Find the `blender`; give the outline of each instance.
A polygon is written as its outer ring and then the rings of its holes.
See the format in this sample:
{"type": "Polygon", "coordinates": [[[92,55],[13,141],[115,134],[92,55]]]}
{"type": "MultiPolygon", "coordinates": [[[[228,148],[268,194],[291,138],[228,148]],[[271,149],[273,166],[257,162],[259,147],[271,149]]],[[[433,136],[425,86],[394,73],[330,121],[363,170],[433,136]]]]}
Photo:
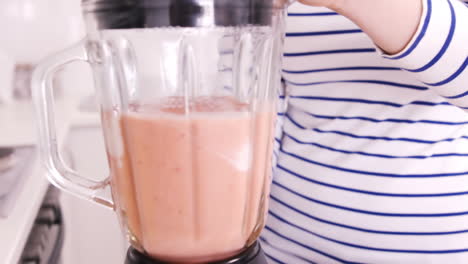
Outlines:
{"type": "Polygon", "coordinates": [[[264,225],[267,213],[269,188],[271,180],[273,135],[280,79],[282,50],[287,0],[84,0],[82,7],[88,35],[84,40],[73,47],[42,62],[33,75],[33,91],[39,126],[39,147],[50,181],[61,189],[115,210],[127,239],[131,245],[126,263],[236,263],[265,264],[266,260],[257,239],[264,225]],[[102,129],[105,140],[110,176],[102,181],[94,181],[82,176],[64,163],[58,152],[53,113],[53,76],[64,65],[78,61],[87,62],[92,68],[95,81],[95,89],[100,108],[102,129]],[[105,191],[110,187],[112,196],[106,196],[105,191]]]}

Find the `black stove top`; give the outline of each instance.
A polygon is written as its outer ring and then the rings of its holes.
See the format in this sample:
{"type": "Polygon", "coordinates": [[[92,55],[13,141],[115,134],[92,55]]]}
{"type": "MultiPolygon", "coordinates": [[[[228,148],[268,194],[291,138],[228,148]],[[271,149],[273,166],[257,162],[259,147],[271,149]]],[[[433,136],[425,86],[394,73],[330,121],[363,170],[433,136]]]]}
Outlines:
{"type": "Polygon", "coordinates": [[[15,152],[13,148],[5,147],[0,147],[0,172],[6,170],[10,168],[14,165],[13,158],[14,152],[15,152]]]}

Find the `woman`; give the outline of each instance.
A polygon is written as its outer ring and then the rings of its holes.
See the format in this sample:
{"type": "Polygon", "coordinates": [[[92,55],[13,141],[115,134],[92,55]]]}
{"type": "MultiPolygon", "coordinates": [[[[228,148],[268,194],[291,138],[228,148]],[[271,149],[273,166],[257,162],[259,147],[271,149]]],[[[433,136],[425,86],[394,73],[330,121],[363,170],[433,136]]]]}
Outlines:
{"type": "Polygon", "coordinates": [[[283,73],[285,106],[280,113],[280,128],[277,137],[277,161],[271,195],[269,220],[262,236],[264,248],[272,263],[300,264],[305,263],[468,263],[468,113],[468,7],[461,0],[303,0],[303,4],[294,4],[289,11],[283,73]]]}

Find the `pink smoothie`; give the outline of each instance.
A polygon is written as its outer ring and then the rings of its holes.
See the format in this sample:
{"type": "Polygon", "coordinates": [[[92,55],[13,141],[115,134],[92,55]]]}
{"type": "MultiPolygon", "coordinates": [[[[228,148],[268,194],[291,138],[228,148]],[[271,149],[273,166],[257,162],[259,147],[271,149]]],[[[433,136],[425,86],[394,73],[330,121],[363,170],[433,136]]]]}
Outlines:
{"type": "MultiPolygon", "coordinates": [[[[187,107],[180,98],[172,98],[160,103],[133,105],[127,114],[120,117],[120,135],[123,140],[123,151],[109,151],[109,159],[111,164],[113,193],[124,222],[137,243],[149,254],[156,258],[179,262],[202,262],[220,259],[236,254],[256,238],[264,224],[271,167],[270,160],[274,113],[272,107],[258,106],[256,112],[251,112],[249,105],[239,103],[235,99],[226,97],[198,99],[187,107]]],[[[106,137],[110,133],[105,131],[106,137]]]]}

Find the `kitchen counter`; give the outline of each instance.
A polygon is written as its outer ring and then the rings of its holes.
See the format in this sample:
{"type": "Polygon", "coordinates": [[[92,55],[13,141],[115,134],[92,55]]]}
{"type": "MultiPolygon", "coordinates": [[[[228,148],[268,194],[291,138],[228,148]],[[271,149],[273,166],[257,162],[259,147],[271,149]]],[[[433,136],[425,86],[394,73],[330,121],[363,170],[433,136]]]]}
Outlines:
{"type": "Polygon", "coordinates": [[[36,158],[34,162],[28,170],[29,177],[25,180],[24,185],[13,209],[9,216],[6,218],[0,218],[0,232],[1,236],[0,243],[0,263],[5,264],[12,264],[17,263],[20,256],[38,210],[48,186],[49,185],[43,171],[42,171],[36,158]]]}
{"type": "MultiPolygon", "coordinates": [[[[28,176],[24,181],[23,186],[17,198],[13,209],[7,218],[0,218],[0,264],[17,264],[37,213],[49,184],[46,178],[46,171],[42,168],[37,153],[27,172],[28,176]]],[[[10,105],[0,105],[0,122],[2,126],[0,133],[0,145],[21,146],[31,146],[35,144],[35,129],[33,109],[32,104],[27,102],[21,102],[10,105]]],[[[57,135],[61,147],[65,143],[66,137],[71,126],[88,126],[96,125],[100,122],[96,113],[86,113],[78,111],[78,107],[81,97],[70,96],[64,97],[56,102],[57,124],[57,135]]]]}

